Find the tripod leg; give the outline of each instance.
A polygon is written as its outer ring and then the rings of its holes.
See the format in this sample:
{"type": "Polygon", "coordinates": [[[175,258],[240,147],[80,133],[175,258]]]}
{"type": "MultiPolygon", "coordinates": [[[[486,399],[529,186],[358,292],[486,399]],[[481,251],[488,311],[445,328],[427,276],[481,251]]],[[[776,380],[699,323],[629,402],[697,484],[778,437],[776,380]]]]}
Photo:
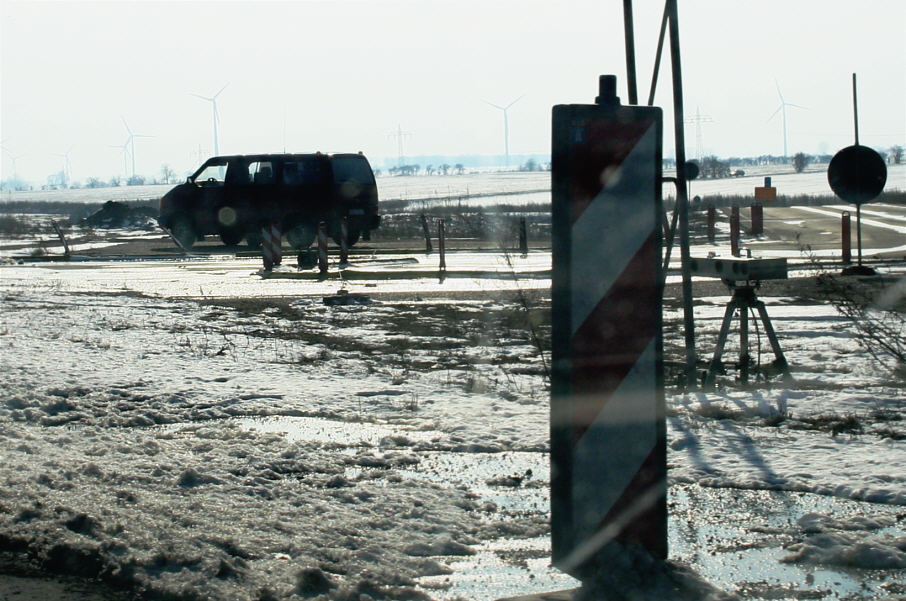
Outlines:
{"type": "Polygon", "coordinates": [[[776,359],[776,364],[782,371],[784,375],[784,381],[790,382],[792,379],[788,365],[770,320],[767,313],[766,308],[763,302],[757,301],[755,305],[758,311],[776,359]]]}
{"type": "Polygon", "coordinates": [[[705,383],[706,388],[712,386],[714,382],[715,375],[720,365],[722,353],[727,338],[736,304],[735,300],[731,300],[728,304],[725,313],[714,354],[707,373],[705,383]]]}
{"type": "Polygon", "coordinates": [[[746,304],[739,307],[740,317],[740,349],[739,360],[740,380],[742,384],[747,384],[749,373],[748,330],[749,306],[746,304]]]}

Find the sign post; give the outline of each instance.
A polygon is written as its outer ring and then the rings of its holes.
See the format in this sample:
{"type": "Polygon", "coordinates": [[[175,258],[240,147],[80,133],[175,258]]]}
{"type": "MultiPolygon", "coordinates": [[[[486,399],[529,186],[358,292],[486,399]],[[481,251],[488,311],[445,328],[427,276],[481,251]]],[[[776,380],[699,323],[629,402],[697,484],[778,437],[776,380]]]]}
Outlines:
{"type": "Polygon", "coordinates": [[[626,557],[667,558],[666,495],[666,453],[663,384],[662,334],[661,211],[662,110],[657,108],[620,105],[614,76],[600,77],[600,93],[594,105],[560,105],[553,107],[552,180],[553,226],[551,456],[552,551],[554,566],[582,580],[625,564],[626,557]]]}
{"type": "Polygon", "coordinates": [[[852,80],[855,135],[855,144],[847,147],[836,153],[828,165],[827,175],[829,184],[834,193],[845,201],[856,205],[858,261],[856,266],[844,269],[844,274],[857,275],[870,275],[875,273],[873,268],[862,266],[861,214],[861,205],[872,201],[883,191],[887,176],[887,170],[883,159],[873,148],[859,145],[856,76],[853,72],[852,80]]]}

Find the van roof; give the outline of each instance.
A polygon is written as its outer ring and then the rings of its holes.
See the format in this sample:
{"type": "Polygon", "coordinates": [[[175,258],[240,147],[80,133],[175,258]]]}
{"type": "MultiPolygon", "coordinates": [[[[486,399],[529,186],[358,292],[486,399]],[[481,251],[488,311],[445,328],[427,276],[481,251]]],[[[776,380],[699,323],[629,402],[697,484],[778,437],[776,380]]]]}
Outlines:
{"type": "Polygon", "coordinates": [[[366,158],[360,153],[339,153],[329,154],[317,152],[315,153],[272,153],[254,154],[220,155],[208,158],[208,160],[221,159],[229,160],[234,159],[257,160],[284,160],[289,159],[312,158],[320,156],[328,158],[337,157],[359,157],[366,158]]]}

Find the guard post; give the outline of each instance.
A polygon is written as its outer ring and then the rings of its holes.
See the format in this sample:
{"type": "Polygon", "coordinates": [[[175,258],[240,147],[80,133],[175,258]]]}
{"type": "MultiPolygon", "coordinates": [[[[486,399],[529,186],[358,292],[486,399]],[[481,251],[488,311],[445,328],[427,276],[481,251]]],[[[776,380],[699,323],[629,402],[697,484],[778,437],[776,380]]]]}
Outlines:
{"type": "Polygon", "coordinates": [[[621,105],[616,95],[616,77],[601,76],[595,105],[554,105],[552,112],[552,323],[551,474],[552,560],[558,569],[585,581],[604,573],[617,578],[628,565],[667,558],[666,455],[663,383],[661,228],[662,109],[621,105]]]}

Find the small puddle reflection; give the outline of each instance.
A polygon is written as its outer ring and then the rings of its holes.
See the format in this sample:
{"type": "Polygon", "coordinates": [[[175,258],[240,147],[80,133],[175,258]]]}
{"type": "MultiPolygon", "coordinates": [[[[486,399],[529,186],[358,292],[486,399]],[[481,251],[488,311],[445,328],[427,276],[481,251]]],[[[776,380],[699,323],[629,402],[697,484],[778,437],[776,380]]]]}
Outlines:
{"type": "MultiPolygon", "coordinates": [[[[791,554],[788,545],[810,539],[797,523],[804,515],[813,513],[831,517],[847,524],[853,517],[888,516],[895,522],[901,507],[860,502],[815,494],[778,491],[711,489],[688,484],[670,487],[671,508],[668,523],[670,556],[689,565],[709,582],[718,587],[754,599],[808,599],[835,596],[854,600],[877,599],[880,585],[906,577],[906,570],[871,570],[810,563],[786,563],[779,560],[791,554]]],[[[865,531],[865,535],[900,537],[904,532],[896,526],[865,531]]]]}
{"type": "Polygon", "coordinates": [[[270,416],[264,417],[241,418],[233,420],[242,428],[264,433],[282,434],[291,442],[313,442],[352,446],[380,446],[382,440],[389,439],[390,446],[406,446],[407,440],[414,443],[429,442],[443,437],[442,432],[413,430],[388,425],[362,422],[348,422],[309,417],[270,416]],[[394,441],[392,437],[401,437],[399,441],[394,441]]]}
{"type": "Polygon", "coordinates": [[[429,591],[431,597],[440,601],[462,599],[473,601],[489,601],[502,598],[568,589],[580,586],[580,582],[552,567],[550,557],[550,540],[547,536],[529,539],[502,539],[483,544],[476,548],[477,554],[466,559],[438,557],[438,561],[444,563],[455,571],[449,575],[418,578],[419,585],[429,591]]]}

